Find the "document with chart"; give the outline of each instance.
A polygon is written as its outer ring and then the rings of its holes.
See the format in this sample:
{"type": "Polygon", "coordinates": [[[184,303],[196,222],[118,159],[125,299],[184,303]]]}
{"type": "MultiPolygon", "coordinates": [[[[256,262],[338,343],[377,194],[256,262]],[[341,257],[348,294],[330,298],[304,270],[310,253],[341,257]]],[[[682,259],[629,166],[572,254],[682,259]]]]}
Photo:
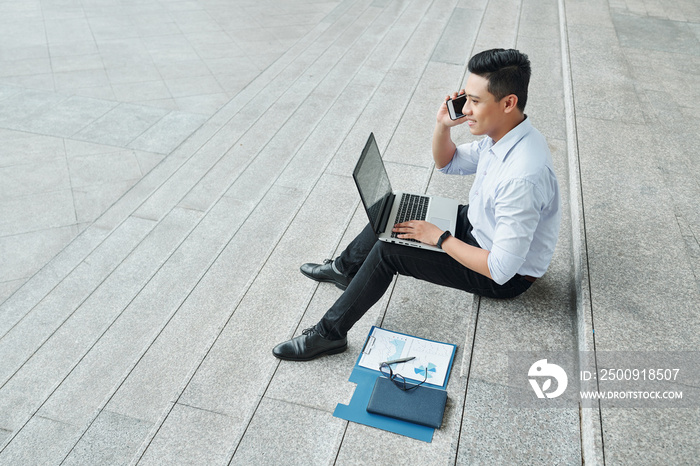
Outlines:
{"type": "Polygon", "coordinates": [[[380,363],[413,357],[410,361],[391,365],[392,371],[414,381],[423,381],[427,375],[427,379],[425,383],[442,387],[446,385],[446,380],[450,371],[456,347],[455,345],[428,340],[383,329],[377,327],[373,327],[364,346],[359,362],[360,366],[374,370],[379,370],[380,363]]]}

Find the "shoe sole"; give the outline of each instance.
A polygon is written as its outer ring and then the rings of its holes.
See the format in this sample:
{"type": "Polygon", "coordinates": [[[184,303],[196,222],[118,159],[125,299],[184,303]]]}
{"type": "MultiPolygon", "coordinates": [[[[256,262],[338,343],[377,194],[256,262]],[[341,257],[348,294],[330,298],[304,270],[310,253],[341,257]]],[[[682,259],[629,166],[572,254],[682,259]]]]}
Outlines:
{"type": "Polygon", "coordinates": [[[323,356],[327,356],[335,354],[341,353],[347,350],[347,343],[345,346],[337,348],[322,352],[317,354],[312,357],[306,358],[290,358],[286,357],[273,354],[277,359],[288,361],[297,361],[301,362],[313,360],[323,356]]]}
{"type": "Polygon", "coordinates": [[[347,289],[347,285],[344,285],[332,279],[320,279],[313,276],[304,272],[304,271],[300,270],[301,273],[308,278],[321,283],[331,283],[335,285],[335,286],[343,291],[347,289]]]}

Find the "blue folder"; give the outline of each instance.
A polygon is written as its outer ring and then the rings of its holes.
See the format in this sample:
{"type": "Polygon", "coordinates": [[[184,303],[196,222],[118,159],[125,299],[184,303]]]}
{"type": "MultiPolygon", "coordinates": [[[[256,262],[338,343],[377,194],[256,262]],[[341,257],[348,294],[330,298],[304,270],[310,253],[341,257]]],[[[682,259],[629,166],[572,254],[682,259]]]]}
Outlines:
{"type": "MultiPolygon", "coordinates": [[[[362,355],[361,351],[348,381],[358,384],[348,405],[338,404],[335,409],[333,415],[339,418],[365,425],[374,427],[427,442],[431,442],[435,428],[410,422],[383,415],[371,413],[367,409],[377,378],[383,377],[379,371],[363,367],[359,365],[362,355]]],[[[444,383],[440,388],[445,391],[453,363],[456,345],[449,344],[452,348],[452,352],[444,383]]],[[[374,332],[374,325],[370,330],[368,337],[374,332]]],[[[392,333],[408,336],[397,332],[392,333]]]]}

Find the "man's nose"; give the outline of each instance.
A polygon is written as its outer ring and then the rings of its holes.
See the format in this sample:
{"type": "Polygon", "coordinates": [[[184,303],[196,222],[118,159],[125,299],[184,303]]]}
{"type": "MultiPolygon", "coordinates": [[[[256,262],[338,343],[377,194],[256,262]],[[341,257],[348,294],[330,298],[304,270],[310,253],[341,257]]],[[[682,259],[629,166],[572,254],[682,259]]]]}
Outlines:
{"type": "Polygon", "coordinates": [[[464,104],[462,111],[462,114],[467,115],[471,115],[472,113],[471,103],[469,99],[467,99],[464,104]]]}

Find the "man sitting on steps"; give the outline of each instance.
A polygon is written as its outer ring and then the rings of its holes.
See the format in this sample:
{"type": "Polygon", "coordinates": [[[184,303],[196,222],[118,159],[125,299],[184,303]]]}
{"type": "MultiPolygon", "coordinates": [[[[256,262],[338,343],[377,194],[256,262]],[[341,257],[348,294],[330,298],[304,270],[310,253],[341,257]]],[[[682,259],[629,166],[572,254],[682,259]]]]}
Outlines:
{"type": "Polygon", "coordinates": [[[397,273],[491,298],[512,298],[526,291],[548,268],[557,241],[561,216],[559,188],[546,140],[531,124],[524,112],[530,75],[530,62],[526,55],[516,50],[493,49],[476,54],[468,63],[470,73],[464,89],[450,97],[466,94],[462,118],[451,121],[445,100],[440,106],[432,140],[433,159],[440,172],[448,174],[477,174],[469,195],[469,205],[459,207],[456,231],[453,235],[428,222],[414,220],[395,225],[393,229],[402,238],[413,239],[442,248],[447,254],[378,241],[369,224],[335,260],[328,260],[323,264],[305,264],[300,268],[303,274],[314,280],[333,283],[345,291],[314,327],[304,330],[302,334],[275,347],[272,354],[279,359],[302,361],[345,351],[347,347],[347,332],[382,296],[397,273]],[[473,135],[486,135],[481,140],[457,147],[451,137],[450,128],[466,123],[473,135]]]}

